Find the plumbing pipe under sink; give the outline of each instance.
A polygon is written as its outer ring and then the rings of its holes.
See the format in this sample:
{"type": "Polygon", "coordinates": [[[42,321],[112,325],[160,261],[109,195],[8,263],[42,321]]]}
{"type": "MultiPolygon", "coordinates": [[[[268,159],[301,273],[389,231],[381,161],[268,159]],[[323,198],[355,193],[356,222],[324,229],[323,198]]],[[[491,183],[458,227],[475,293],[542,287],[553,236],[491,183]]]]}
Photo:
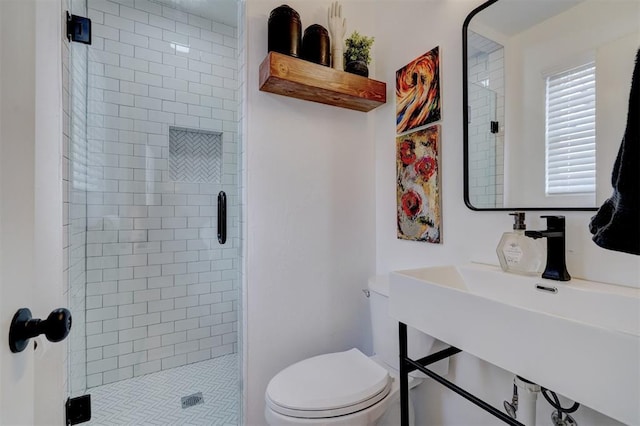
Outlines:
{"type": "Polygon", "coordinates": [[[539,385],[528,381],[518,376],[514,378],[514,384],[518,387],[519,397],[519,418],[521,422],[528,426],[535,426],[536,422],[536,407],[537,399],[541,389],[539,385]]]}
{"type": "Polygon", "coordinates": [[[508,414],[513,418],[517,420],[521,423],[527,426],[535,426],[536,422],[536,406],[538,395],[541,390],[540,386],[519,376],[514,376],[514,393],[511,405],[505,400],[505,408],[509,407],[513,410],[507,410],[508,414]]]}

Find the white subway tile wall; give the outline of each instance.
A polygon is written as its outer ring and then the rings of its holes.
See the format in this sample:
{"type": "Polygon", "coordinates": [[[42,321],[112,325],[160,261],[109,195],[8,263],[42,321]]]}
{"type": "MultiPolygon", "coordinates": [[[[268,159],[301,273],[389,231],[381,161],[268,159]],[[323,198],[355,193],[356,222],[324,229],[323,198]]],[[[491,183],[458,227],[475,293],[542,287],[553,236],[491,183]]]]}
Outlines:
{"type": "Polygon", "coordinates": [[[236,352],[238,339],[239,282],[238,101],[237,29],[147,0],[88,0],[89,16],[93,22],[93,44],[88,51],[87,160],[86,227],[86,387],[92,387],[236,352]],[[174,126],[219,135],[221,146],[221,165],[214,181],[177,182],[169,167],[170,154],[169,133],[174,126]],[[228,240],[221,246],[217,240],[217,193],[226,191],[228,203],[228,240]]]}

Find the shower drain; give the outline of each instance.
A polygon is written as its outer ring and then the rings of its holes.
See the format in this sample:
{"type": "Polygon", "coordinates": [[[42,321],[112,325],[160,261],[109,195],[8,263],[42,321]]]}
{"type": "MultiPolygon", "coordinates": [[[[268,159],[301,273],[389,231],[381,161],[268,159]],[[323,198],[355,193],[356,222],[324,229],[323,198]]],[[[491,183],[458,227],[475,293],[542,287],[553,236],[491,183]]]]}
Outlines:
{"type": "Polygon", "coordinates": [[[181,398],[182,409],[185,409],[199,404],[203,404],[204,402],[202,392],[198,392],[181,398]]]}

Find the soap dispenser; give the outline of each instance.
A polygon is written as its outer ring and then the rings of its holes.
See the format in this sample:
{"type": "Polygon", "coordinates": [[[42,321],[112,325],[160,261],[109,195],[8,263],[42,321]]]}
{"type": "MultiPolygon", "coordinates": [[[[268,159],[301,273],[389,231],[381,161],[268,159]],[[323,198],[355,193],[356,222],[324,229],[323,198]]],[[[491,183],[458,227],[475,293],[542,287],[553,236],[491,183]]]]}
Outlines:
{"type": "Polygon", "coordinates": [[[542,270],[544,258],[542,249],[538,242],[525,236],[525,212],[514,212],[509,214],[514,216],[514,220],[513,231],[504,233],[498,245],[496,250],[501,267],[505,272],[510,272],[529,275],[536,275],[542,270]]]}

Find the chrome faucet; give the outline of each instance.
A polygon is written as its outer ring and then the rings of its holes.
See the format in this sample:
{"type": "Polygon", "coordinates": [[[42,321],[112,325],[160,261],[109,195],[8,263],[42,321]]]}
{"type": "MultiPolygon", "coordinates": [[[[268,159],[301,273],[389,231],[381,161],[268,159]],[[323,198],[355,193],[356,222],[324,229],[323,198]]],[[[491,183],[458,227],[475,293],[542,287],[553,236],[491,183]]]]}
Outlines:
{"type": "Polygon", "coordinates": [[[546,267],[541,277],[544,278],[561,281],[569,281],[571,278],[566,268],[565,239],[565,216],[557,216],[547,215],[540,218],[547,218],[547,230],[535,231],[529,230],[525,231],[525,236],[535,239],[542,238],[547,238],[547,256],[546,267]]]}

